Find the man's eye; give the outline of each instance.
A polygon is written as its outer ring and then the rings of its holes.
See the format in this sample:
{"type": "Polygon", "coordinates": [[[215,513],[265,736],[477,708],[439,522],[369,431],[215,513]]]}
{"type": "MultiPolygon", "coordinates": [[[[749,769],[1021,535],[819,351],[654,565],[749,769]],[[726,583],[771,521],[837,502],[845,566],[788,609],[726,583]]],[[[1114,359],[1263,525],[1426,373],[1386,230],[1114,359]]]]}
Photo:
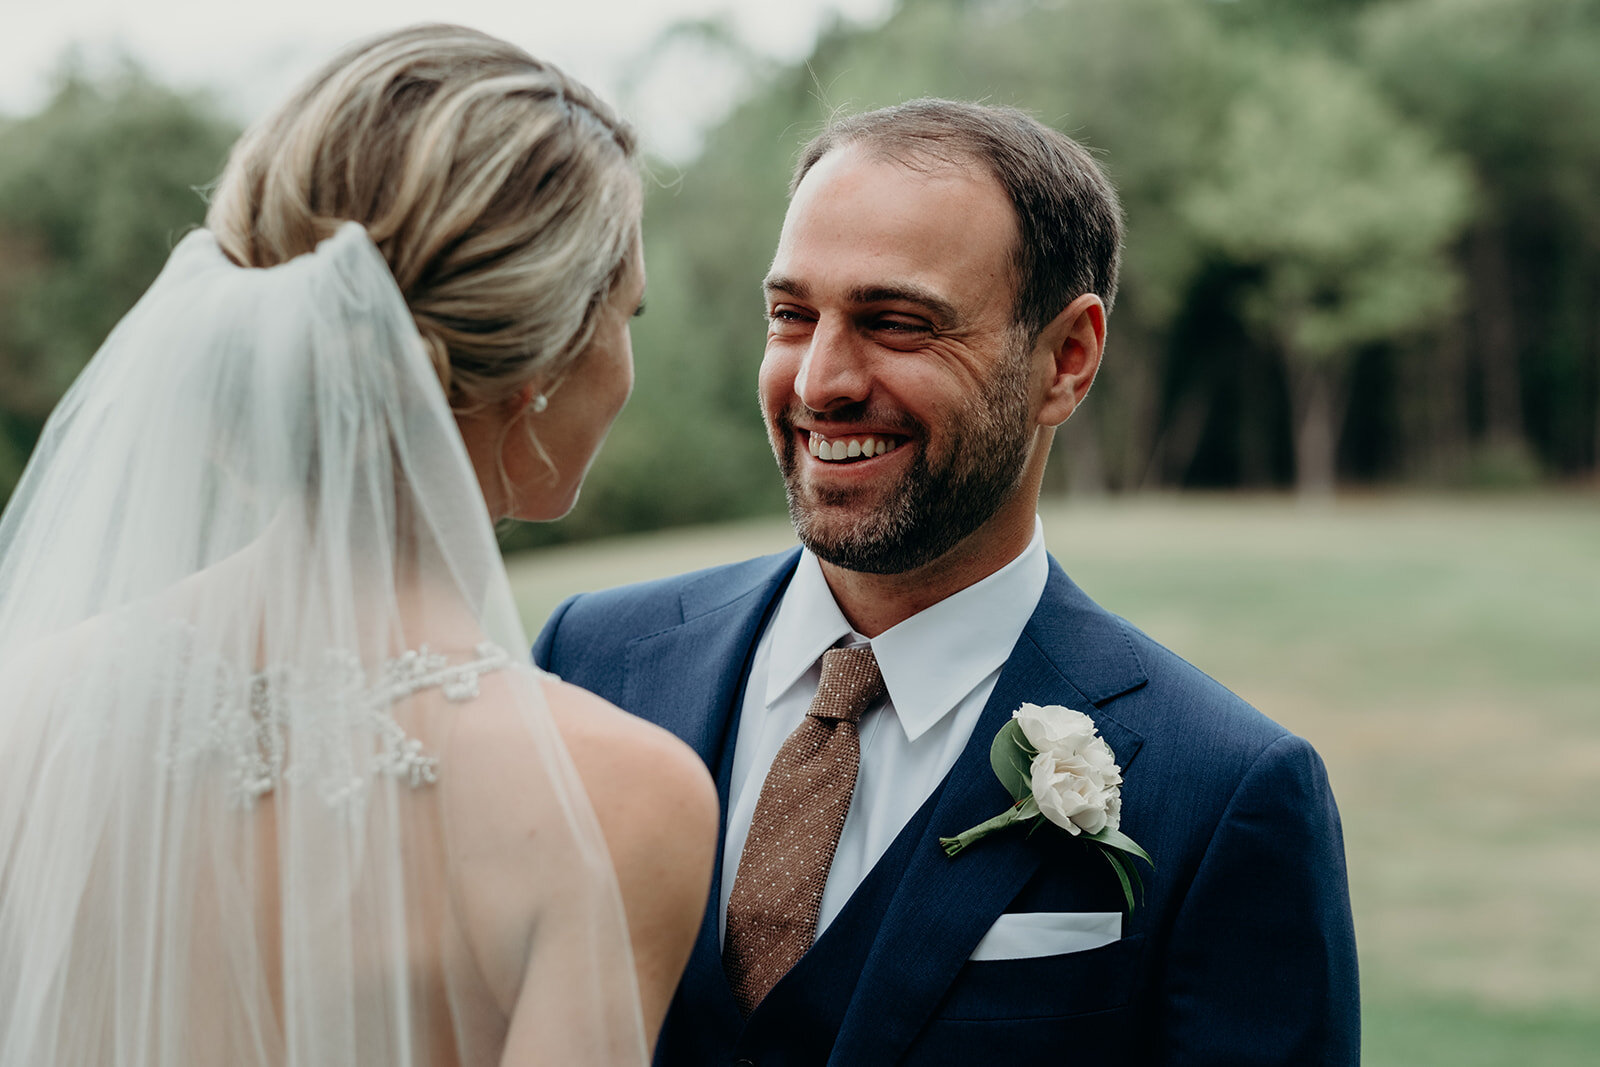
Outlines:
{"type": "Polygon", "coordinates": [[[793,340],[807,336],[811,328],[809,319],[803,313],[789,307],[779,307],[768,310],[766,320],[766,333],[769,341],[793,340]]]}
{"type": "Polygon", "coordinates": [[[925,322],[895,318],[883,318],[877,320],[874,324],[875,329],[893,333],[926,333],[929,328],[925,322]]]}

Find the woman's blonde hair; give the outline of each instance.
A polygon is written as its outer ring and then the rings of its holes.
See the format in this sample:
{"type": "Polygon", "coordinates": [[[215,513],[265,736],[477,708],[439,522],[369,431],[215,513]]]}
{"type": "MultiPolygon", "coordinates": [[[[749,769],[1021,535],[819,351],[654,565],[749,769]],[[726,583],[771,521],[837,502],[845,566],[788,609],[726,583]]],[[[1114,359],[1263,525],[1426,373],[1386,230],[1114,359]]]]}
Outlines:
{"type": "Polygon", "coordinates": [[[588,343],[598,309],[630,265],[642,206],[633,132],[586,87],[512,45],[468,28],[423,24],[355,45],[328,64],[282,107],[250,129],[233,148],[205,220],[226,254],[243,266],[270,267],[310,251],[348,219],[362,224],[389,264],[454,409],[463,413],[496,404],[529,383],[554,383],[588,343]]]}

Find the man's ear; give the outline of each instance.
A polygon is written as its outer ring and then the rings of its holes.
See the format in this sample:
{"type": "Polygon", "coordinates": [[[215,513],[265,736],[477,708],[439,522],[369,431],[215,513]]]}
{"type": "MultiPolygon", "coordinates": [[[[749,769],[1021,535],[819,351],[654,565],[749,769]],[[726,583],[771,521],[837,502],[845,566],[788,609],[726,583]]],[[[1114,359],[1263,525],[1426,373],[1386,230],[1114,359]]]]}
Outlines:
{"type": "Polygon", "coordinates": [[[1045,395],[1038,417],[1040,425],[1054,427],[1064,423],[1088,393],[1100,365],[1106,334],[1106,313],[1103,301],[1096,294],[1084,294],[1073,301],[1042,331],[1035,346],[1035,358],[1047,364],[1049,378],[1045,395]]]}

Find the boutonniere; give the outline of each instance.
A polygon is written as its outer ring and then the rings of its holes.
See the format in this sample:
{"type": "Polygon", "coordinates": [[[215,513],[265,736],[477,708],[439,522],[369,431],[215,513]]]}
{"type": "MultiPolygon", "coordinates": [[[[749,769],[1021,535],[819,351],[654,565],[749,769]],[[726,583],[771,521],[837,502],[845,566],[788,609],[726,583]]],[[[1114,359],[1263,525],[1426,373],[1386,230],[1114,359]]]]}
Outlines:
{"type": "Polygon", "coordinates": [[[1028,824],[1030,834],[1042,824],[1040,818],[1092,843],[1111,865],[1122,887],[1131,912],[1134,907],[1134,887],[1144,888],[1132,857],[1154,864],[1142,848],[1119,830],[1121,770],[1109,745],[1099,735],[1093,720],[1086,714],[1059,705],[1041,706],[1025,702],[997,734],[991,746],[990,761],[995,774],[1016,800],[1012,808],[954,837],[939,839],[948,856],[954,857],[980,839],[1014,824],[1028,824]]]}

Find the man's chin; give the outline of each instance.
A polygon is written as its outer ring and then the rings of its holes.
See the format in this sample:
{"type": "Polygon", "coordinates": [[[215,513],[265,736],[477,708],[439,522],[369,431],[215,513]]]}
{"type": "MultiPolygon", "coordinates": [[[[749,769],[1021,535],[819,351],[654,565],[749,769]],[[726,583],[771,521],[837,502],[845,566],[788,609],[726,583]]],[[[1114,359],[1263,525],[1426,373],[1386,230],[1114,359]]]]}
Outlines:
{"type": "Polygon", "coordinates": [[[898,487],[863,482],[855,484],[822,483],[798,474],[786,480],[786,490],[793,514],[797,509],[807,514],[814,514],[820,519],[852,525],[871,524],[880,513],[892,506],[898,487]]]}
{"type": "Polygon", "coordinates": [[[877,510],[812,502],[798,508],[791,498],[790,518],[800,540],[818,559],[846,570],[877,574],[893,574],[912,569],[922,561],[909,558],[902,531],[894,529],[883,513],[877,510]]]}

